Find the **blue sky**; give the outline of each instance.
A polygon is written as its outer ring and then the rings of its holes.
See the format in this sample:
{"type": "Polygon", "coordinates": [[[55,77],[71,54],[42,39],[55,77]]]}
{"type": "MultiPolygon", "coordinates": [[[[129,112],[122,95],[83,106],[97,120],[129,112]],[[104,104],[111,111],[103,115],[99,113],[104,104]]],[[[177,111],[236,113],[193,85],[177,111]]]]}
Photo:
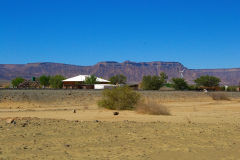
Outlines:
{"type": "Polygon", "coordinates": [[[19,64],[31,62],[56,62],[80,65],[92,65],[100,61],[115,61],[122,62],[126,60],[139,62],[148,61],[177,61],[182,63],[189,68],[240,68],[240,1],[226,0],[180,0],[91,0],[0,0],[0,64],[19,64]]]}

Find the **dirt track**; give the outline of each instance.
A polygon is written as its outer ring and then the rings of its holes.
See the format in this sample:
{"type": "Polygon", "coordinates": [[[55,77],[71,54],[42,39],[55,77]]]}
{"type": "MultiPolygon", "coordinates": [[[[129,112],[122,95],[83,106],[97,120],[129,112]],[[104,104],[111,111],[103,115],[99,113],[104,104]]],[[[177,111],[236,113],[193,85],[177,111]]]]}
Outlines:
{"type": "Polygon", "coordinates": [[[101,97],[101,92],[89,91],[91,92],[77,91],[47,91],[42,93],[37,91],[0,91],[0,133],[0,159],[90,159],[197,159],[240,159],[240,93],[227,93],[232,101],[214,101],[207,95],[203,93],[193,92],[140,92],[144,96],[148,96],[158,100],[161,103],[169,108],[172,114],[171,116],[158,116],[138,114],[133,111],[120,111],[120,115],[114,116],[111,111],[97,108],[96,101],[101,97]],[[4,120],[8,117],[33,117],[31,118],[15,118],[16,124],[7,124],[4,120]],[[71,111],[76,108],[77,114],[71,111]],[[49,98],[51,101],[47,102],[49,98]]]}

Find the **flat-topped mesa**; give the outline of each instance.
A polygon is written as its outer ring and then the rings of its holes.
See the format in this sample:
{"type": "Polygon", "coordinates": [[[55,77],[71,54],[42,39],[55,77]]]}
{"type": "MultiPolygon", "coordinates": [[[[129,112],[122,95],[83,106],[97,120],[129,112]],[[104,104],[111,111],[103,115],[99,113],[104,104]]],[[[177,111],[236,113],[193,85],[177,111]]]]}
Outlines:
{"type": "Polygon", "coordinates": [[[159,61],[147,62],[137,62],[129,61],[125,61],[121,63],[114,61],[103,61],[105,62],[100,62],[95,65],[98,66],[104,66],[108,65],[115,66],[140,66],[138,67],[143,66],[160,66],[165,67],[163,66],[170,67],[175,67],[183,69],[188,69],[181,64],[182,63],[176,62],[163,62],[159,61]]]}
{"type": "MultiPolygon", "coordinates": [[[[55,64],[52,62],[31,62],[33,63],[28,63],[25,65],[29,65],[40,64],[44,65],[45,64],[55,64]]],[[[60,64],[62,63],[57,63],[60,64]]]]}
{"type": "Polygon", "coordinates": [[[107,66],[111,65],[111,66],[116,64],[120,64],[118,62],[112,61],[102,61],[104,62],[100,62],[94,65],[95,66],[107,66]]]}
{"type": "Polygon", "coordinates": [[[119,63],[114,61],[106,61],[104,62],[100,62],[95,65],[91,66],[86,66],[72,65],[59,63],[43,62],[23,64],[0,64],[0,80],[10,80],[14,78],[19,76],[27,79],[31,79],[31,77],[38,77],[44,74],[47,75],[55,75],[59,74],[64,76],[68,78],[73,77],[79,75],[89,75],[93,74],[97,76],[102,78],[107,79],[114,75],[119,74],[124,74],[127,78],[128,82],[135,82],[137,83],[141,81],[143,76],[148,75],[158,75],[162,72],[164,72],[169,76],[169,80],[174,77],[179,77],[183,76],[189,83],[193,83],[194,79],[195,79],[202,75],[212,75],[220,78],[224,84],[229,85],[238,85],[240,78],[240,68],[224,69],[189,69],[185,67],[185,66],[178,62],[163,62],[159,61],[149,62],[139,62],[127,61],[119,63]]]}
{"type": "Polygon", "coordinates": [[[96,63],[99,64],[115,64],[119,62],[114,61],[103,61],[101,62],[96,63]]]}

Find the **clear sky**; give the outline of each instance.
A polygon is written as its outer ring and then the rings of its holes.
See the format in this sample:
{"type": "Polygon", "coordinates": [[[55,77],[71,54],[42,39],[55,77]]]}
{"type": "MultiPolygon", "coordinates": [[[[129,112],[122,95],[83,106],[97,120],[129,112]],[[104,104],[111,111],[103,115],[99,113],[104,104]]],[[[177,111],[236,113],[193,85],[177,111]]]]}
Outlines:
{"type": "Polygon", "coordinates": [[[92,65],[100,61],[115,61],[122,62],[126,60],[139,62],[152,61],[177,61],[182,63],[189,68],[240,68],[240,0],[234,0],[145,0],[41,0],[0,0],[0,64],[19,64],[33,62],[56,62],[80,65],[92,65]]]}

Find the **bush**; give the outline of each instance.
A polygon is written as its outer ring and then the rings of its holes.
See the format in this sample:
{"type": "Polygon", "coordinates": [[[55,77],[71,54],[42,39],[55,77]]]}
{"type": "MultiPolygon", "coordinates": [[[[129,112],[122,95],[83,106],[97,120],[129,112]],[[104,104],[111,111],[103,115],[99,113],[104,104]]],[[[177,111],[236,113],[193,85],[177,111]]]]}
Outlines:
{"type": "Polygon", "coordinates": [[[109,80],[111,83],[112,84],[126,84],[127,79],[126,76],[125,76],[121,74],[117,74],[119,75],[112,76],[109,80]]]}
{"type": "Polygon", "coordinates": [[[196,79],[195,80],[196,85],[198,86],[211,87],[216,87],[220,85],[218,84],[222,81],[218,78],[213,76],[205,75],[207,76],[202,76],[196,79]]]}
{"type": "Polygon", "coordinates": [[[166,83],[165,85],[166,87],[173,88],[173,84],[170,83],[166,83]]]}
{"type": "Polygon", "coordinates": [[[195,85],[189,85],[188,88],[190,90],[198,90],[197,86],[195,85]]]}
{"type": "Polygon", "coordinates": [[[225,86],[220,86],[219,89],[221,91],[225,91],[225,86]]]}
{"type": "Polygon", "coordinates": [[[122,86],[124,87],[119,87],[111,89],[107,89],[102,92],[102,98],[98,103],[99,106],[104,108],[116,110],[130,110],[134,109],[140,98],[140,94],[134,91],[130,88],[126,86],[122,86]]]}
{"type": "Polygon", "coordinates": [[[56,76],[51,77],[49,83],[50,81],[50,86],[53,88],[58,89],[63,87],[63,82],[62,81],[67,78],[63,77],[65,76],[60,75],[56,75],[56,76]]]}
{"type": "Polygon", "coordinates": [[[182,78],[173,78],[172,80],[173,84],[173,88],[175,88],[177,90],[184,90],[188,89],[188,85],[186,81],[182,78]]]}
{"type": "Polygon", "coordinates": [[[49,76],[43,75],[39,77],[39,81],[40,83],[44,88],[50,85],[50,78],[52,77],[49,76]]]}
{"type": "Polygon", "coordinates": [[[155,101],[151,100],[147,100],[143,101],[137,105],[136,110],[139,113],[154,115],[171,115],[171,114],[168,108],[160,104],[155,101]]]}
{"type": "Polygon", "coordinates": [[[148,75],[150,76],[143,76],[143,78],[141,84],[141,88],[144,90],[158,90],[162,87],[164,82],[163,83],[163,79],[159,76],[152,76],[148,75]]]}
{"type": "Polygon", "coordinates": [[[233,92],[238,90],[236,89],[239,87],[235,86],[229,86],[227,89],[227,91],[233,92]]]}
{"type": "Polygon", "coordinates": [[[13,88],[19,87],[17,86],[24,81],[24,80],[26,80],[21,77],[16,77],[18,78],[13,79],[11,83],[12,83],[13,88]]]}
{"type": "Polygon", "coordinates": [[[96,84],[97,80],[96,82],[97,78],[95,75],[92,75],[88,77],[87,76],[84,82],[86,84],[96,84]]]}
{"type": "Polygon", "coordinates": [[[160,79],[164,85],[165,84],[167,83],[168,76],[165,72],[161,72],[160,75],[160,79]]]}
{"type": "Polygon", "coordinates": [[[230,98],[224,93],[210,93],[209,95],[211,96],[213,100],[230,100],[230,98]]]}

